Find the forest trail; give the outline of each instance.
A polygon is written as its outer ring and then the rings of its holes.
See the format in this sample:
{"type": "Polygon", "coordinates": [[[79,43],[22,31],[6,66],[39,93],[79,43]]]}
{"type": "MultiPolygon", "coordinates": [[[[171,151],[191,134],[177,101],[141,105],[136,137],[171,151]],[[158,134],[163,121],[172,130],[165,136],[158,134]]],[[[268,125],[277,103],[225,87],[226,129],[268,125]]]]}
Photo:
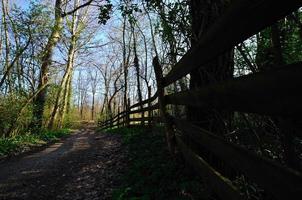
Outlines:
{"type": "Polygon", "coordinates": [[[96,199],[109,199],[112,191],[119,183],[119,176],[125,168],[125,152],[122,148],[121,137],[116,134],[96,133],[93,127],[87,127],[77,131],[69,137],[50,146],[42,151],[11,160],[0,163],[0,200],[13,199],[31,200],[38,199],[72,199],[76,200],[83,199],[91,200],[96,199]]]}

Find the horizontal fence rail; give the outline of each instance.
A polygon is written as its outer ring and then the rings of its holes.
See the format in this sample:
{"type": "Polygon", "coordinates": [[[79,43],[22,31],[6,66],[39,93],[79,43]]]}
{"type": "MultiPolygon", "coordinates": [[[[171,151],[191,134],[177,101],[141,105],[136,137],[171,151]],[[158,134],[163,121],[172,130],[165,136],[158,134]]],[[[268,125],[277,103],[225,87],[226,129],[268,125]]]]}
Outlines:
{"type": "Polygon", "coordinates": [[[278,197],[276,199],[300,199],[302,192],[302,176],[297,172],[279,165],[267,159],[265,159],[237,145],[230,143],[219,137],[205,130],[191,124],[183,120],[173,118],[172,120],[178,129],[184,134],[195,142],[201,145],[233,167],[241,171],[254,181],[278,197]]]}
{"type": "Polygon", "coordinates": [[[180,137],[176,135],[176,140],[179,147],[183,155],[183,156],[190,165],[192,165],[200,176],[205,178],[207,181],[212,187],[217,194],[222,199],[227,199],[238,200],[243,199],[238,190],[236,187],[234,187],[230,180],[224,177],[207,163],[203,158],[199,156],[195,153],[184,143],[180,137]]]}
{"type": "Polygon", "coordinates": [[[130,111],[129,114],[142,113],[140,112],[152,111],[158,109],[159,107],[158,103],[157,103],[153,105],[152,106],[143,108],[141,109],[130,111]]]}
{"type": "Polygon", "coordinates": [[[226,14],[219,19],[201,39],[199,43],[193,48],[188,51],[172,69],[168,75],[163,80],[165,86],[167,86],[196,69],[200,67],[224,52],[232,48],[236,45],[258,32],[269,25],[284,17],[291,12],[296,10],[302,6],[302,0],[292,0],[288,1],[284,0],[239,0],[234,0],[226,14]]]}
{"type": "Polygon", "coordinates": [[[158,93],[156,92],[152,97],[141,102],[135,104],[131,106],[130,105],[130,109],[134,109],[133,108],[141,106],[145,104],[153,102],[158,97],[158,93]]]}
{"type": "Polygon", "coordinates": [[[271,71],[253,74],[244,76],[198,89],[194,90],[184,91],[165,96],[167,104],[182,105],[187,105],[199,107],[225,109],[236,111],[269,115],[290,116],[299,116],[302,112],[302,96],[299,91],[302,89],[302,62],[299,62],[271,71]]]}
{"type": "Polygon", "coordinates": [[[208,163],[193,146],[193,144],[200,146],[254,182],[278,200],[301,199],[302,195],[302,174],[292,169],[278,164],[271,160],[266,159],[235,144],[229,142],[217,135],[194,125],[187,121],[171,117],[167,111],[166,106],[170,104],[198,107],[209,109],[226,110],[275,116],[289,117],[298,117],[302,111],[302,96],[300,92],[302,85],[302,62],[292,64],[281,67],[277,67],[272,71],[251,74],[192,90],[177,92],[169,95],[165,94],[165,87],[169,85],[205,64],[249,37],[267,27],[288,14],[302,6],[302,0],[281,1],[269,0],[234,0],[225,15],[218,20],[200,40],[198,44],[187,52],[164,78],[162,68],[156,57],[153,61],[157,84],[157,93],[145,100],[128,107],[126,110],[103,122],[99,122],[99,126],[104,129],[120,126],[128,126],[132,124],[150,125],[156,122],[164,122],[169,150],[174,148],[169,141],[175,139],[177,147],[187,162],[201,177],[205,179],[214,192],[222,199],[236,200],[245,198],[229,179],[208,163]],[[154,115],[155,111],[160,117],[154,115]],[[157,98],[158,102],[154,103],[157,98]]]}
{"type": "Polygon", "coordinates": [[[151,116],[150,113],[158,109],[159,107],[158,102],[153,105],[151,105],[152,102],[156,100],[158,96],[157,91],[153,96],[141,102],[135,104],[129,107],[129,109],[125,111],[123,111],[119,113],[113,117],[105,121],[99,121],[99,126],[103,129],[112,128],[117,126],[121,126],[127,124],[131,122],[146,122],[151,123],[151,121],[160,121],[160,118],[151,116]],[[140,114],[145,112],[148,114],[148,117],[144,117],[144,116],[139,118],[131,117],[130,116],[134,114],[140,114]],[[142,107],[146,104],[148,104],[148,106],[146,107],[142,107]],[[136,110],[131,110],[134,109],[136,110]]]}

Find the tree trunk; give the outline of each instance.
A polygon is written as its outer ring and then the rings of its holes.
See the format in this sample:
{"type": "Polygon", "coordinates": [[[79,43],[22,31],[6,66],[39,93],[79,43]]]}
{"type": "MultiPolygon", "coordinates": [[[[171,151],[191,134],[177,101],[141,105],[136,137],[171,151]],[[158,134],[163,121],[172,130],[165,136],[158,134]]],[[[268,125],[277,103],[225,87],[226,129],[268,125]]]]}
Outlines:
{"type": "MultiPolygon", "coordinates": [[[[64,94],[68,93],[66,85],[70,83],[68,83],[69,76],[70,78],[72,71],[73,73],[73,67],[75,56],[75,52],[76,44],[78,39],[77,34],[76,22],[78,18],[77,12],[74,12],[72,16],[71,28],[71,39],[70,44],[68,50],[67,61],[67,65],[65,71],[65,73],[61,82],[61,84],[57,93],[57,94],[54,107],[51,114],[48,126],[48,128],[52,128],[54,127],[54,123],[57,117],[59,109],[60,109],[60,105],[63,106],[65,105],[65,94],[62,99],[62,93],[64,90],[64,94]]],[[[74,7],[75,9],[78,5],[78,1],[75,1],[74,7]]],[[[62,112],[64,112],[66,112],[65,111],[64,107],[63,110],[61,107],[62,112]]],[[[61,112],[61,117],[62,115],[62,113],[61,112]]]]}
{"type": "Polygon", "coordinates": [[[50,35],[46,46],[43,52],[42,62],[39,80],[38,89],[43,88],[39,93],[36,98],[34,102],[33,115],[33,119],[31,127],[35,129],[39,129],[42,127],[43,121],[43,117],[44,109],[46,98],[47,88],[43,86],[46,85],[48,81],[48,73],[51,62],[53,51],[59,40],[61,36],[62,24],[63,20],[62,11],[62,1],[60,0],[56,0],[55,7],[55,22],[50,35]]]}
{"type": "Polygon", "coordinates": [[[128,82],[127,84],[128,78],[128,66],[126,56],[126,44],[125,37],[126,21],[126,17],[124,17],[123,22],[123,34],[122,32],[123,36],[122,35],[123,43],[123,62],[124,78],[124,110],[128,109],[127,108],[127,98],[128,82]]]}
{"type": "Polygon", "coordinates": [[[75,53],[74,48],[74,42],[72,42],[69,48],[68,58],[66,70],[62,80],[58,91],[57,94],[54,107],[51,114],[50,119],[48,126],[48,128],[53,128],[55,120],[56,120],[60,106],[61,105],[62,107],[65,103],[65,96],[68,91],[66,85],[69,85],[68,80],[71,75],[73,66],[74,54],[75,53]],[[62,95],[63,91],[65,95],[62,98],[62,95]]]}
{"type": "Polygon", "coordinates": [[[123,61],[124,79],[124,110],[127,110],[130,105],[128,105],[128,93],[127,95],[128,89],[128,73],[129,61],[131,53],[131,35],[129,39],[129,43],[128,48],[129,46],[128,54],[127,56],[126,43],[126,20],[127,20],[126,16],[124,16],[123,23],[123,30],[122,34],[123,46],[123,61]]]}
{"type": "Polygon", "coordinates": [[[58,127],[62,127],[62,125],[65,121],[65,118],[68,113],[69,115],[70,109],[71,92],[72,88],[72,74],[71,72],[68,76],[67,80],[67,84],[65,86],[63,97],[62,108],[60,109],[58,123],[58,127]]]}
{"type": "MultiPolygon", "coordinates": [[[[133,43],[134,59],[134,64],[136,72],[137,89],[137,92],[140,104],[142,101],[142,96],[140,80],[140,74],[139,61],[137,53],[137,49],[136,38],[134,30],[134,27],[132,27],[133,35],[133,43]]],[[[140,107],[142,110],[143,106],[143,105],[141,105],[140,107]]],[[[144,112],[142,112],[142,117],[144,116],[144,112]]],[[[141,124],[144,124],[144,121],[142,121],[141,124]]]]}
{"type": "Polygon", "coordinates": [[[249,52],[245,52],[242,47],[242,45],[238,45],[237,47],[237,51],[238,50],[240,54],[243,58],[245,62],[248,66],[250,70],[254,73],[258,72],[257,71],[257,68],[248,57],[247,54],[249,52]]]}
{"type": "MultiPolygon", "coordinates": [[[[2,0],[2,20],[4,33],[5,47],[5,54],[4,67],[4,71],[10,72],[9,71],[9,63],[10,57],[9,59],[10,49],[10,43],[8,29],[7,17],[8,13],[8,0],[2,0]]],[[[11,91],[11,78],[9,72],[7,75],[7,81],[8,91],[11,91]]]]}
{"type": "Polygon", "coordinates": [[[92,95],[92,101],[91,114],[91,119],[94,120],[95,106],[95,92],[93,92],[92,95]]]}

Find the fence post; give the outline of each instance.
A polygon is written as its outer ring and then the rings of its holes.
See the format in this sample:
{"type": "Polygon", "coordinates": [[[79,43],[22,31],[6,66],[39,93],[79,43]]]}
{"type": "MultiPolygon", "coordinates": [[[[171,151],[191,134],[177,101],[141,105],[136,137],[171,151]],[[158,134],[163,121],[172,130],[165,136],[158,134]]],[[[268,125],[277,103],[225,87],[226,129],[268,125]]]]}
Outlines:
{"type": "MultiPolygon", "coordinates": [[[[123,117],[122,118],[123,122],[122,120],[123,124],[123,127],[126,127],[126,120],[127,122],[126,115],[127,115],[125,111],[127,110],[127,106],[123,106],[124,109],[123,110],[124,114],[122,115],[123,117]]],[[[127,104],[127,103],[126,102],[126,104],[127,104]]]]}
{"type": "MultiPolygon", "coordinates": [[[[151,127],[152,119],[151,120],[152,115],[152,111],[150,110],[148,110],[148,123],[149,129],[151,127]]],[[[151,97],[151,86],[148,86],[148,99],[152,98],[151,97]]],[[[151,106],[151,101],[149,101],[148,104],[148,108],[152,107],[151,106]]]]}
{"type": "Polygon", "coordinates": [[[118,105],[118,108],[117,117],[118,115],[117,120],[117,128],[121,127],[120,126],[119,124],[120,120],[119,118],[120,116],[119,117],[120,111],[120,107],[118,105]]]}
{"type": "Polygon", "coordinates": [[[127,103],[126,110],[127,108],[126,113],[126,126],[129,127],[130,125],[130,98],[128,98],[127,103]]]}
{"type": "Polygon", "coordinates": [[[169,120],[169,116],[166,109],[166,104],[164,98],[164,92],[163,79],[162,68],[160,64],[157,56],[153,58],[153,65],[157,83],[158,100],[160,112],[160,117],[162,118],[165,125],[166,138],[168,146],[168,148],[171,154],[175,154],[175,136],[172,125],[171,121],[169,120]]]}
{"type": "MultiPolygon", "coordinates": [[[[142,111],[141,116],[142,119],[144,119],[145,115],[144,117],[144,111],[142,111]]],[[[145,125],[145,121],[143,120],[141,122],[141,126],[144,126],[145,125]]],[[[142,104],[141,107],[142,110],[144,108],[142,104]]]]}
{"type": "Polygon", "coordinates": [[[114,124],[113,121],[113,116],[111,112],[110,116],[110,120],[109,118],[110,122],[109,121],[110,125],[111,130],[114,124]]]}

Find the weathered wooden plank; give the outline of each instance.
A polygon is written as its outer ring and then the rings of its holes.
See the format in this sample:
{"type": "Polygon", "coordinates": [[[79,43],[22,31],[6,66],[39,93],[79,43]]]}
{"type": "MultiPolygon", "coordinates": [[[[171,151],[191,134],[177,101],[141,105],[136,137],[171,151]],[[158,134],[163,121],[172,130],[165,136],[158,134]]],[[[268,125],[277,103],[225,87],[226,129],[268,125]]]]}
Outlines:
{"type": "Polygon", "coordinates": [[[160,118],[158,117],[144,117],[142,118],[130,118],[130,120],[131,122],[136,121],[148,121],[157,120],[160,118]]]}
{"type": "Polygon", "coordinates": [[[299,62],[271,71],[249,75],[237,78],[208,86],[200,89],[181,92],[176,93],[166,96],[166,101],[168,104],[187,105],[209,108],[225,109],[230,110],[252,113],[255,113],[269,115],[292,116],[300,115],[302,111],[302,96],[299,91],[302,89],[302,80],[301,76],[302,72],[302,62],[299,62]]]}
{"type": "Polygon", "coordinates": [[[198,155],[193,152],[181,139],[180,137],[176,135],[176,138],[177,144],[181,151],[185,160],[189,163],[202,178],[205,179],[210,186],[217,195],[223,199],[236,200],[243,199],[243,198],[238,191],[232,184],[231,181],[224,177],[218,172],[214,169],[202,158],[198,155]]]}
{"type": "Polygon", "coordinates": [[[101,127],[105,127],[114,125],[114,123],[115,123],[120,119],[118,118],[113,119],[115,118],[111,119],[113,120],[107,120],[105,124],[104,122],[101,126],[101,127]]]}
{"type": "Polygon", "coordinates": [[[121,118],[125,117],[126,113],[126,111],[123,111],[119,113],[114,117],[114,119],[117,118],[121,118]]]}
{"type": "MultiPolygon", "coordinates": [[[[121,119],[122,119],[126,116],[127,112],[128,111],[125,111],[121,112],[116,115],[111,119],[105,120],[107,121],[99,122],[99,125],[102,127],[112,124],[110,123],[114,123],[121,119]]],[[[141,103],[133,104],[135,105],[130,106],[130,109],[137,107],[144,104],[153,102],[157,97],[157,92],[150,98],[145,100],[141,103]]],[[[150,107],[148,107],[138,110],[130,111],[129,114],[132,114],[145,111],[154,110],[158,108],[158,104],[156,104],[149,108],[150,107]]]]}
{"type": "Polygon", "coordinates": [[[209,132],[180,119],[173,119],[172,121],[181,132],[192,139],[193,141],[207,149],[231,166],[245,174],[252,180],[274,195],[276,199],[283,200],[291,199],[292,200],[296,200],[301,199],[302,193],[302,175],[298,172],[288,168],[281,166],[270,160],[261,157],[237,145],[230,143],[219,137],[209,132]]]}
{"type": "Polygon", "coordinates": [[[130,98],[127,99],[127,105],[126,103],[127,106],[126,107],[125,120],[124,120],[126,128],[127,127],[129,127],[130,123],[130,114],[129,113],[131,109],[130,108],[130,104],[131,106],[130,102],[130,98]]]}
{"type": "Polygon", "coordinates": [[[132,109],[136,107],[138,107],[145,104],[153,102],[158,96],[158,95],[157,91],[151,98],[145,100],[140,103],[140,102],[135,104],[131,106],[130,105],[130,109],[132,109]]]}
{"type": "Polygon", "coordinates": [[[302,6],[302,0],[292,0],[288,1],[284,0],[253,0],[255,1],[247,0],[234,0],[228,10],[209,30],[201,39],[197,46],[189,50],[172,69],[168,75],[164,79],[164,85],[166,86],[174,82],[192,71],[192,70],[200,67],[222,53],[232,48],[239,43],[280,19],[284,17],[291,12],[296,10],[302,6]]]}
{"type": "Polygon", "coordinates": [[[108,124],[107,120],[106,122],[102,122],[100,126],[103,127],[107,125],[108,124]]]}
{"type": "MultiPolygon", "coordinates": [[[[148,99],[152,98],[151,97],[151,86],[148,86],[148,99]]],[[[152,114],[153,112],[154,111],[149,109],[148,112],[148,117],[153,117],[152,114]]],[[[152,120],[149,120],[148,122],[149,128],[151,128],[152,120]]],[[[146,106],[151,107],[151,102],[148,102],[148,105],[146,106]]],[[[157,105],[159,106],[158,102],[157,105]]]]}
{"type": "Polygon", "coordinates": [[[101,130],[104,130],[110,128],[110,126],[105,126],[101,127],[101,130]]]}
{"type": "Polygon", "coordinates": [[[106,126],[110,124],[110,121],[108,120],[102,124],[102,126],[106,126]]]}
{"type": "Polygon", "coordinates": [[[111,123],[112,119],[114,122],[120,119],[124,118],[127,112],[125,111],[123,111],[119,113],[112,118],[105,121],[103,121],[99,122],[99,125],[103,125],[106,124],[111,123]]]}
{"type": "Polygon", "coordinates": [[[100,124],[101,126],[105,124],[111,123],[112,119],[115,123],[118,119],[119,120],[125,117],[126,111],[122,111],[124,112],[121,112],[116,115],[111,119],[105,120],[107,121],[99,122],[99,126],[100,124]]]}
{"type": "Polygon", "coordinates": [[[150,111],[154,110],[159,109],[159,104],[157,103],[149,107],[146,107],[142,109],[134,110],[129,112],[129,114],[142,113],[140,112],[150,111]]]}

